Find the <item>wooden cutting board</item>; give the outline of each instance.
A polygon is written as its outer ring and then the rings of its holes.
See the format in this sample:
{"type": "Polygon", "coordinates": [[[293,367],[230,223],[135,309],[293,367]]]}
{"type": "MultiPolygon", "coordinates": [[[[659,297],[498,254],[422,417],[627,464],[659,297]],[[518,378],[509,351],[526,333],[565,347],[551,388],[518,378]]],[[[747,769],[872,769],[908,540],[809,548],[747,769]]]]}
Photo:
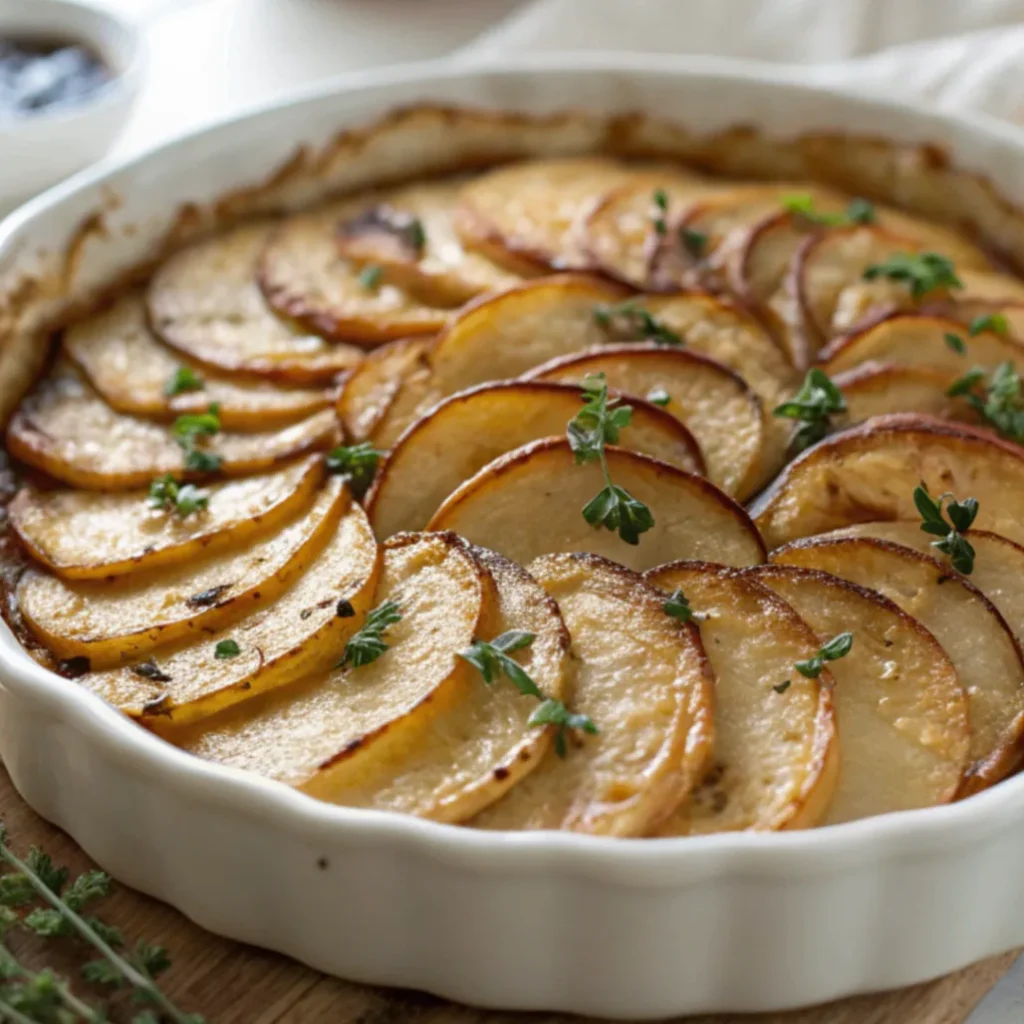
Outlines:
{"type": "MultiPolygon", "coordinates": [[[[281,957],[207,934],[164,904],[120,888],[96,912],[105,920],[121,928],[131,942],[141,939],[167,947],[174,963],[161,985],[182,1010],[203,1013],[208,1024],[575,1024],[586,1024],[578,1017],[480,1012],[423,995],[357,986],[332,979],[281,957]]],[[[719,1015],[690,1019],[688,1024],[962,1024],[977,1003],[1008,969],[1017,954],[1008,954],[981,963],[935,982],[879,996],[861,997],[802,1012],[748,1016],[719,1015]]],[[[77,873],[91,864],[68,837],[35,815],[14,791],[6,772],[0,765],[0,817],[7,826],[16,853],[36,844],[77,873]]],[[[34,939],[11,940],[15,954],[34,970],[49,966],[72,978],[82,960],[72,951],[43,947],[34,939]]]]}

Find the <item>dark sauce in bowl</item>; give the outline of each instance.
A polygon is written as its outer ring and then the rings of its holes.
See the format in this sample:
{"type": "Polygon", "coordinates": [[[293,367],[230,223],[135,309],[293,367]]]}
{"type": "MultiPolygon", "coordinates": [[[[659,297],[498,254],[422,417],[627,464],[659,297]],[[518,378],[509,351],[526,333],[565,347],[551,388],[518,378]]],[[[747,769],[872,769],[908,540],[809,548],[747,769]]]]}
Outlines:
{"type": "Polygon", "coordinates": [[[27,117],[57,112],[83,105],[96,99],[113,80],[114,74],[100,56],[86,45],[79,43],[27,40],[0,36],[0,120],[27,117]]]}

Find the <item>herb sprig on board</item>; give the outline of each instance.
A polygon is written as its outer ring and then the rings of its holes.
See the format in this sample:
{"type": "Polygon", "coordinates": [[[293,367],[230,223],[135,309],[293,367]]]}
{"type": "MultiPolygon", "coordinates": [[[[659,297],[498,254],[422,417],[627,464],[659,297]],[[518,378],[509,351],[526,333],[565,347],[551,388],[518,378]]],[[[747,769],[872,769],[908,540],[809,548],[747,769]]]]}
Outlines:
{"type": "Polygon", "coordinates": [[[789,212],[797,215],[810,223],[828,227],[832,227],[873,224],[876,220],[876,211],[874,205],[868,200],[861,198],[853,198],[843,211],[818,211],[814,197],[808,193],[797,193],[783,198],[782,205],[789,212]]]}
{"type": "Polygon", "coordinates": [[[869,266],[863,273],[864,280],[888,279],[906,284],[913,298],[919,299],[933,291],[963,288],[963,283],[957,276],[954,264],[948,257],[936,253],[926,252],[915,254],[897,253],[882,263],[869,266]]]}
{"type": "Polygon", "coordinates": [[[582,384],[583,407],[568,424],[567,435],[577,465],[599,461],[606,485],[581,511],[585,519],[593,528],[604,528],[617,533],[622,540],[633,545],[638,544],[640,536],[654,525],[654,519],[649,507],[612,482],[605,449],[606,444],[617,444],[621,430],[631,423],[632,409],[609,397],[607,381],[603,373],[586,377],[582,384]]]}
{"type": "Polygon", "coordinates": [[[357,500],[361,500],[373,482],[380,459],[384,453],[377,449],[369,442],[363,442],[355,445],[336,447],[326,456],[326,466],[329,472],[346,477],[350,488],[357,500]]]}
{"type": "Polygon", "coordinates": [[[854,638],[852,632],[843,632],[834,637],[820,648],[817,654],[806,660],[797,662],[794,666],[798,672],[808,678],[818,678],[827,663],[838,660],[848,655],[853,645],[854,638]]]}
{"type": "Polygon", "coordinates": [[[387,600],[369,613],[362,628],[349,639],[338,667],[347,667],[358,668],[374,662],[388,650],[390,646],[382,640],[384,634],[390,626],[400,621],[403,616],[396,601],[387,600]]]}
{"type": "Polygon", "coordinates": [[[596,306],[593,314],[595,322],[608,333],[610,338],[617,341],[651,341],[659,345],[682,346],[685,342],[681,335],[653,316],[650,312],[638,305],[634,299],[617,304],[604,304],[596,306]]]}
{"type": "Polygon", "coordinates": [[[922,520],[920,529],[942,539],[930,542],[936,549],[949,556],[953,568],[965,575],[971,575],[974,566],[975,550],[964,535],[975,521],[979,508],[977,500],[970,497],[961,502],[956,500],[952,494],[946,493],[936,499],[932,498],[926,485],[922,482],[913,492],[913,500],[922,520]],[[948,519],[948,524],[944,516],[944,512],[948,519]]]}
{"type": "Polygon", "coordinates": [[[1013,363],[1008,361],[997,366],[986,383],[986,370],[976,366],[952,384],[945,393],[950,397],[962,397],[981,417],[984,421],[1004,436],[1018,443],[1024,443],[1024,397],[1021,379],[1013,363]]]}
{"type": "Polygon", "coordinates": [[[205,1024],[202,1016],[182,1012],[159,987],[155,979],[172,964],[164,948],[139,941],[132,952],[124,951],[125,941],[120,931],[87,912],[110,892],[110,877],[99,871],[88,871],[71,880],[68,869],[57,867],[46,853],[34,847],[23,860],[11,850],[5,828],[0,823],[0,860],[8,870],[0,876],[0,1018],[16,1024],[104,1024],[110,1019],[107,1006],[98,1006],[95,999],[77,995],[69,982],[51,970],[33,971],[23,965],[7,945],[7,935],[18,930],[31,933],[48,942],[73,940],[93,949],[99,956],[81,966],[82,980],[91,987],[126,993],[139,1008],[131,1018],[133,1024],[205,1024]]]}
{"type": "Polygon", "coordinates": [[[176,419],[171,429],[171,435],[182,449],[185,457],[185,468],[197,472],[209,473],[219,471],[222,461],[222,457],[203,448],[200,444],[221,432],[220,408],[219,403],[211,403],[205,413],[181,415],[176,419]]]}
{"type": "Polygon", "coordinates": [[[165,396],[173,397],[183,393],[201,390],[205,387],[205,381],[196,371],[189,367],[182,365],[177,368],[175,372],[166,383],[164,390],[165,396]]]}
{"type": "Polygon", "coordinates": [[[555,750],[559,757],[565,757],[567,752],[566,732],[576,730],[594,735],[598,734],[598,728],[588,716],[570,712],[562,701],[546,697],[523,667],[510,656],[514,652],[531,646],[536,637],[528,631],[510,630],[488,642],[477,640],[459,656],[477,669],[487,685],[492,685],[504,674],[522,695],[536,698],[541,703],[527,721],[534,726],[554,725],[558,727],[555,737],[555,750]]]}
{"type": "Polygon", "coordinates": [[[180,518],[185,519],[193,514],[208,509],[209,495],[192,484],[182,484],[176,481],[172,475],[168,474],[151,482],[148,493],[148,504],[150,508],[176,513],[180,518]]]}
{"type": "Polygon", "coordinates": [[[821,440],[830,432],[833,417],[846,411],[847,405],[842,392],[823,370],[813,367],[808,373],[800,390],[792,399],[777,406],[773,411],[773,416],[795,420],[800,423],[791,437],[790,448],[794,453],[798,453],[821,440]]]}

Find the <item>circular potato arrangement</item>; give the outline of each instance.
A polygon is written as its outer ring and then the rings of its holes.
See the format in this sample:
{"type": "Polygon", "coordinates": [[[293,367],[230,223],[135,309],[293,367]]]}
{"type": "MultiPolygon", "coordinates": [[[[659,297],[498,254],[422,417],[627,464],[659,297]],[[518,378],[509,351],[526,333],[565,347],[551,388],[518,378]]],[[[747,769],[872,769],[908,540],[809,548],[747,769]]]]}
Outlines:
{"type": "Polygon", "coordinates": [[[487,829],[567,829],[610,836],[657,837],[810,827],[951,802],[1016,772],[1024,756],[1024,394],[1024,286],[957,231],[812,183],[740,183],[705,177],[679,165],[578,157],[528,161],[344,199],[288,217],[232,227],[173,254],[147,283],[64,330],[51,366],[10,419],[5,443],[22,483],[7,507],[7,617],[34,656],[166,740],[200,757],[255,772],[323,800],[487,829]]]}

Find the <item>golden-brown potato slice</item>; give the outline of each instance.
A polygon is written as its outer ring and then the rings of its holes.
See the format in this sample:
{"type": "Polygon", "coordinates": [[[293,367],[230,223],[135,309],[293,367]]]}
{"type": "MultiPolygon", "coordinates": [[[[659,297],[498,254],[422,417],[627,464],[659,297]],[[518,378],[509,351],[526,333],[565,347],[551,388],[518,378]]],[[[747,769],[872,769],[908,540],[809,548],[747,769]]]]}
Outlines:
{"type": "MultiPolygon", "coordinates": [[[[426,358],[431,342],[421,339],[402,339],[379,347],[370,352],[360,365],[345,377],[340,387],[337,402],[337,412],[347,438],[354,442],[377,441],[378,435],[386,431],[386,421],[389,413],[404,385],[413,378],[429,374],[429,365],[426,358]]],[[[377,447],[390,447],[378,443],[377,447]]]]}
{"type": "Polygon", "coordinates": [[[279,688],[198,726],[168,735],[175,743],[203,758],[253,771],[296,787],[320,799],[331,801],[334,791],[345,792],[349,779],[358,779],[401,749],[413,749],[428,735],[433,723],[474,680],[475,670],[457,654],[493,627],[498,609],[494,583],[463,541],[449,534],[396,537],[384,545],[383,560],[374,606],[395,601],[402,618],[387,629],[382,638],[389,648],[373,662],[357,667],[345,666],[288,687],[279,688]]]}
{"type": "Polygon", "coordinates": [[[582,508],[603,489],[605,482],[598,463],[577,466],[567,440],[546,439],[513,450],[483,468],[448,497],[429,523],[428,530],[453,530],[481,546],[491,548],[522,564],[550,552],[592,552],[639,571],[679,558],[709,558],[740,567],[763,561],[763,549],[759,535],[742,508],[706,480],[635,452],[609,446],[607,456],[612,481],[650,509],[656,523],[632,546],[607,529],[591,527],[582,515],[582,508]]]}
{"type": "MultiPolygon", "coordinates": [[[[552,745],[553,729],[531,725],[529,719],[538,706],[536,700],[521,693],[504,675],[489,685],[474,671],[453,701],[434,717],[428,732],[411,745],[396,747],[388,758],[370,762],[365,773],[353,775],[331,791],[332,803],[391,810],[448,822],[465,821],[499,799],[540,764],[552,745]]],[[[494,637],[512,629],[533,633],[533,643],[514,656],[546,698],[570,702],[572,677],[568,634],[556,604],[526,571],[493,552],[476,549],[474,553],[490,572],[498,589],[499,615],[493,629],[494,637]]]]}
{"type": "MultiPolygon", "coordinates": [[[[463,482],[503,454],[540,438],[565,437],[567,425],[581,409],[581,390],[573,385],[542,382],[515,381],[486,385],[451,397],[413,425],[399,440],[381,468],[366,506],[376,533],[381,539],[402,531],[422,529],[446,499],[463,482]]],[[[621,432],[621,446],[695,473],[704,474],[704,462],[699,446],[685,426],[670,414],[646,401],[632,399],[627,404],[633,409],[632,422],[621,432]]]]}
{"type": "Polygon", "coordinates": [[[1021,739],[1024,734],[1024,665],[1018,644],[1002,616],[987,598],[963,577],[951,572],[947,564],[905,546],[871,537],[825,537],[800,540],[772,552],[771,561],[824,571],[881,593],[923,624],[946,650],[968,695],[971,737],[968,767],[960,795],[969,794],[999,781],[1019,765],[1022,753],[1021,739]]]}
{"type": "Polygon", "coordinates": [[[183,359],[156,340],[147,323],[142,296],[134,291],[116,301],[113,306],[68,328],[63,334],[63,350],[108,404],[121,413],[167,420],[181,414],[204,412],[212,401],[219,404],[222,426],[235,430],[265,430],[287,424],[328,406],[330,397],[324,389],[284,389],[269,382],[237,380],[212,375],[195,363],[183,359]],[[181,368],[191,370],[202,386],[173,394],[173,381],[181,368]]]}
{"type": "Polygon", "coordinates": [[[690,351],[651,345],[610,346],[552,360],[528,372],[523,379],[580,383],[589,374],[604,373],[612,389],[620,394],[658,398],[665,410],[686,425],[697,440],[706,460],[708,477],[728,494],[743,501],[760,484],[762,452],[768,427],[761,401],[738,374],[709,358],[690,351]]]}
{"type": "Polygon", "coordinates": [[[353,502],[305,574],[298,578],[276,601],[263,599],[249,615],[218,632],[205,632],[173,647],[162,649],[141,666],[133,665],[85,674],[77,682],[121,710],[160,731],[196,722],[270,690],[331,668],[341,658],[346,642],[361,625],[372,602],[380,564],[378,547],[362,507],[353,502]]]}
{"type": "Polygon", "coordinates": [[[463,187],[455,219],[456,228],[465,246],[526,277],[552,269],[584,269],[589,261],[582,245],[582,221],[593,205],[605,192],[629,180],[637,171],[610,159],[588,156],[526,161],[508,164],[482,174],[463,187]]]}
{"type": "Polygon", "coordinates": [[[881,594],[825,573],[791,566],[771,565],[748,570],[756,579],[779,595],[811,626],[822,644],[844,631],[852,632],[855,640],[848,656],[829,664],[835,683],[833,694],[839,729],[838,783],[820,825],[834,824],[880,814],[946,803],[955,797],[966,768],[970,737],[967,698],[955,668],[940,644],[922,625],[881,594]]]}
{"type": "MultiPolygon", "coordinates": [[[[999,610],[1019,643],[1024,647],[1024,547],[998,534],[971,528],[966,536],[975,550],[974,568],[968,578],[999,610]]],[[[931,556],[948,565],[948,559],[933,546],[934,537],[921,531],[917,522],[876,522],[857,525],[833,532],[828,536],[868,536],[898,543],[931,556]]],[[[957,571],[949,566],[950,574],[957,571]]]]}
{"type": "Polygon", "coordinates": [[[752,507],[752,514],[769,548],[800,538],[860,522],[907,519],[920,520],[913,502],[913,490],[923,481],[934,496],[950,491],[959,498],[976,497],[980,507],[975,525],[1024,543],[1019,497],[1024,491],[1024,450],[979,428],[914,414],[901,414],[876,418],[825,440],[796,458],[752,507]]]}
{"type": "Polygon", "coordinates": [[[822,642],[792,608],[747,574],[709,563],[682,562],[661,566],[644,575],[648,582],[669,594],[680,589],[692,607],[715,677],[715,750],[704,776],[690,798],[660,827],[659,836],[694,835],[728,831],[802,828],[816,825],[826,811],[835,785],[839,753],[831,677],[826,669],[819,678],[806,678],[794,665],[816,655],[822,642]]]}
{"type": "Polygon", "coordinates": [[[684,172],[676,172],[651,180],[632,181],[609,191],[594,204],[584,220],[581,230],[583,248],[592,265],[611,277],[640,290],[646,290],[651,284],[651,266],[659,241],[654,221],[674,222],[696,201],[710,191],[715,191],[717,186],[684,172]],[[667,202],[667,211],[660,211],[655,204],[654,193],[657,188],[663,191],[667,202]]]}
{"type": "Polygon", "coordinates": [[[432,334],[444,325],[450,315],[446,310],[426,305],[385,279],[376,284],[366,284],[359,269],[339,254],[338,226],[365,211],[368,200],[350,200],[286,219],[268,240],[259,263],[258,280],[268,303],[278,314],[325,337],[369,347],[406,336],[432,334]]]}
{"type": "Polygon", "coordinates": [[[338,374],[358,364],[363,355],[359,348],[329,343],[315,334],[299,331],[277,317],[267,305],[255,280],[259,257],[274,226],[266,223],[238,227],[186,248],[167,261],[153,276],[147,292],[148,315],[155,331],[168,345],[199,363],[215,369],[298,385],[329,384],[338,374]]]}
{"type": "Polygon", "coordinates": [[[323,460],[315,455],[272,474],[215,484],[203,490],[209,500],[207,508],[183,518],[174,512],[151,508],[146,492],[109,493],[62,489],[44,490],[25,485],[9,506],[10,525],[31,554],[66,579],[102,579],[186,561],[232,545],[240,545],[281,526],[310,504],[323,479],[323,460]]]}
{"type": "Polygon", "coordinates": [[[712,676],[696,628],[673,619],[663,611],[664,597],[633,573],[590,554],[554,554],[530,564],[530,571],[558,604],[570,634],[577,679],[571,709],[589,716],[599,730],[597,735],[570,734],[564,760],[549,752],[543,762],[505,797],[471,822],[475,827],[505,830],[563,829],[614,836],[642,836],[650,833],[684,800],[702,772],[712,745],[712,676]]]}
{"type": "MultiPolygon", "coordinates": [[[[10,422],[7,434],[8,450],[13,456],[75,487],[100,490],[125,490],[145,487],[155,478],[169,473],[177,478],[204,478],[208,475],[185,470],[183,448],[175,441],[170,425],[154,423],[116,412],[103,402],[70,364],[61,363],[26,397],[10,422]]],[[[267,433],[217,433],[203,449],[221,457],[219,472],[233,477],[261,472],[308,453],[330,447],[337,437],[337,423],[332,409],[325,409],[298,423],[267,433]]]]}
{"type": "Polygon", "coordinates": [[[888,316],[849,335],[838,338],[819,354],[819,360],[824,370],[830,375],[853,368],[869,361],[903,367],[917,367],[946,372],[954,377],[960,376],[976,365],[990,370],[1007,360],[1024,366],[1024,345],[1010,336],[987,330],[971,336],[962,323],[952,318],[911,312],[888,316]],[[950,333],[963,341],[966,351],[962,354],[945,339],[950,333]]]}
{"type": "Polygon", "coordinates": [[[340,478],[331,478],[307,512],[272,535],[243,547],[174,566],[113,581],[65,581],[35,568],[27,571],[17,585],[16,598],[27,628],[54,654],[61,659],[86,658],[94,670],[138,659],[160,645],[174,642],[199,631],[212,632],[240,619],[258,605],[271,602],[316,560],[350,503],[350,497],[340,478]]]}
{"type": "Polygon", "coordinates": [[[418,183],[382,196],[381,203],[338,225],[337,242],[339,254],[357,265],[380,267],[383,279],[404,289],[430,305],[445,307],[459,305],[484,292],[499,291],[520,282],[520,277],[497,266],[482,255],[465,250],[454,228],[454,214],[464,182],[455,180],[418,183]]]}
{"type": "Polygon", "coordinates": [[[836,421],[845,424],[856,424],[873,417],[900,412],[920,413],[947,419],[976,422],[978,418],[971,406],[961,397],[949,397],[946,392],[957,376],[947,371],[920,366],[907,366],[873,363],[864,363],[853,369],[836,374],[831,379],[842,392],[847,406],[847,412],[836,421]]]}

